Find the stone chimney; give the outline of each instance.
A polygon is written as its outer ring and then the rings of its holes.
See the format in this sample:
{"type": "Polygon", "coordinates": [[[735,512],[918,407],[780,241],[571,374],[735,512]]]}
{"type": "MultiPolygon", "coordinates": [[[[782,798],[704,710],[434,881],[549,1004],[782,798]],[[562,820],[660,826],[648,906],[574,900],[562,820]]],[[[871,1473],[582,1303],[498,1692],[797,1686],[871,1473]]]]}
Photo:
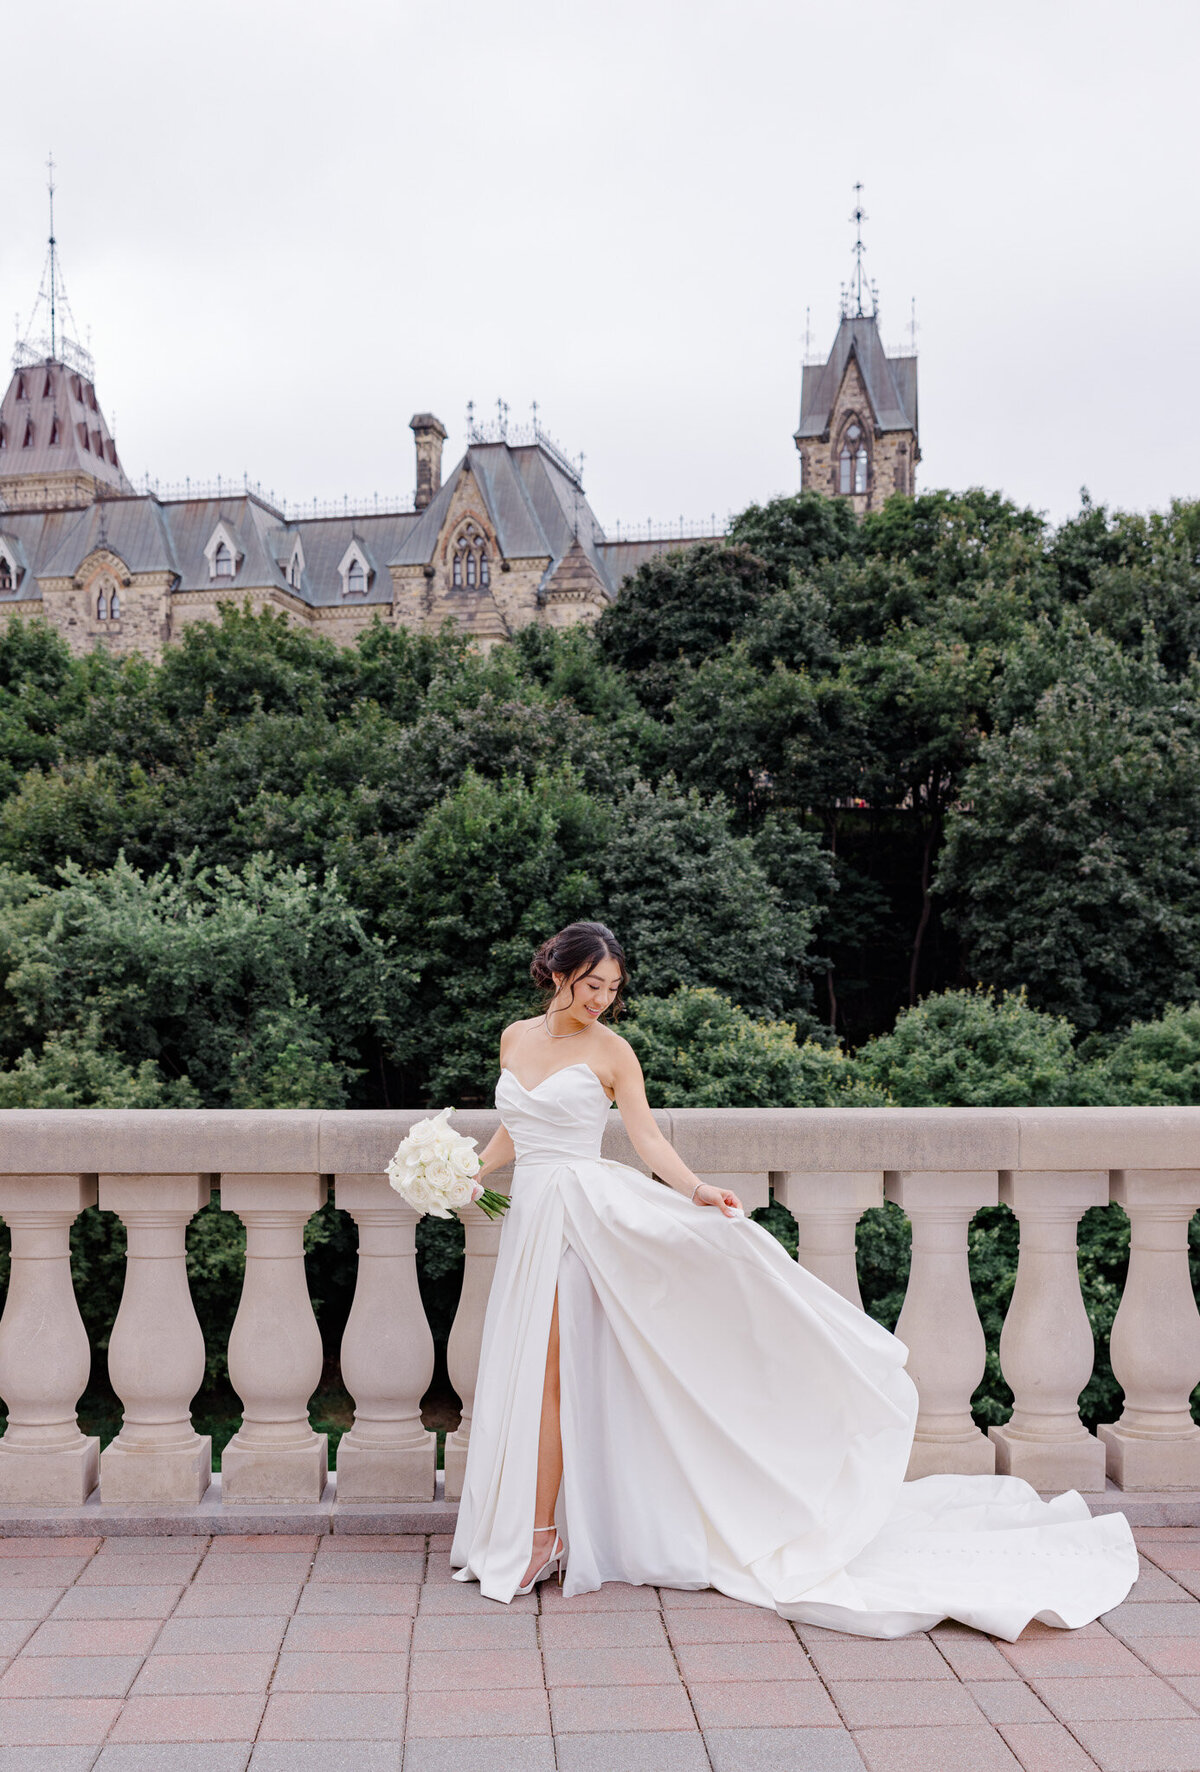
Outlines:
{"type": "Polygon", "coordinates": [[[422,510],[428,506],[440,488],[442,477],[442,449],[448,434],[439,419],[431,413],[418,413],[410,420],[410,427],[414,434],[416,455],[416,483],[414,504],[417,510],[422,510]]]}

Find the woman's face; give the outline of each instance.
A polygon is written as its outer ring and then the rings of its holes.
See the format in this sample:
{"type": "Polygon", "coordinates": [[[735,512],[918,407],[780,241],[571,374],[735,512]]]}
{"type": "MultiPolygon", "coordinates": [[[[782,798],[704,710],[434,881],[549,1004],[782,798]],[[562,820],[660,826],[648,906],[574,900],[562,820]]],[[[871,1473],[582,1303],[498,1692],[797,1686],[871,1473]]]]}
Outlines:
{"type": "Polygon", "coordinates": [[[586,1024],[596,1021],[615,999],[621,983],[621,968],[613,958],[605,957],[568,982],[565,975],[554,973],[554,979],[558,996],[557,1007],[564,1008],[586,1024]]]}

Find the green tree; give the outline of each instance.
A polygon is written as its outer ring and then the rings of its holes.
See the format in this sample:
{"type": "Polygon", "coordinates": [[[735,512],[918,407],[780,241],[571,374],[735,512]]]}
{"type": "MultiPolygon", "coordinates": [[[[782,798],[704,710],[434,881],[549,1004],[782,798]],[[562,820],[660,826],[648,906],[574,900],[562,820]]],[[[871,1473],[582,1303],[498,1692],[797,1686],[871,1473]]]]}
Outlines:
{"type": "Polygon", "coordinates": [[[945,991],[901,1012],[892,1031],[868,1041],[855,1055],[855,1073],[865,1082],[888,1094],[900,1106],[1011,1106],[1060,1105],[1075,1100],[1077,1063],[1072,1025],[1065,1020],[1030,1007],[1022,990],[997,996],[989,989],[945,991]]]}
{"type": "Polygon", "coordinates": [[[809,491],[774,498],[762,506],[752,503],[732,521],[727,538],[729,545],[744,547],[770,567],[781,584],[786,583],[790,573],[805,574],[820,563],[859,552],[859,528],[849,503],[809,491]]]}

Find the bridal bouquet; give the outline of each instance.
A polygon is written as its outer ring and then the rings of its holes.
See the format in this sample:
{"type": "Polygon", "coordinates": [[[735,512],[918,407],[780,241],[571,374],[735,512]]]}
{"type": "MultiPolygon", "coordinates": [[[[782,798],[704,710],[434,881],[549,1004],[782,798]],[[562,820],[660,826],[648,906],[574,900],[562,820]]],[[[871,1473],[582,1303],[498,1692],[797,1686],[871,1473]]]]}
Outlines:
{"type": "Polygon", "coordinates": [[[416,1211],[448,1220],[453,1210],[474,1202],[492,1219],[500,1215],[509,1205],[509,1196],[482,1187],[474,1178],[481,1164],[474,1148],[478,1142],[451,1129],[447,1122],[453,1108],[444,1108],[438,1115],[417,1122],[400,1144],[385,1170],[392,1186],[416,1211]]]}

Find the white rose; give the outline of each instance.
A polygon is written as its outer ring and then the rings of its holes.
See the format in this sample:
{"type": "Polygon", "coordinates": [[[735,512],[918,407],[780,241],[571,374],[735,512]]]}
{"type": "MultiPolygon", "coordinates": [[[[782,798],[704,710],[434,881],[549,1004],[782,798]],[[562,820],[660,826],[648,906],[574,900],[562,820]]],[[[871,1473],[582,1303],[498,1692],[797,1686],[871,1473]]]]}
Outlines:
{"type": "Polygon", "coordinates": [[[455,1174],[461,1176],[473,1176],[479,1168],[480,1159],[470,1145],[473,1141],[464,1141],[450,1154],[449,1165],[455,1174]]]}
{"type": "Polygon", "coordinates": [[[427,1180],[440,1190],[448,1183],[454,1179],[454,1173],[449,1164],[441,1160],[432,1160],[426,1163],[424,1172],[427,1180]]]}
{"type": "Polygon", "coordinates": [[[445,1187],[443,1196],[448,1206],[457,1208],[470,1203],[474,1190],[474,1183],[467,1177],[457,1177],[445,1187]]]}

